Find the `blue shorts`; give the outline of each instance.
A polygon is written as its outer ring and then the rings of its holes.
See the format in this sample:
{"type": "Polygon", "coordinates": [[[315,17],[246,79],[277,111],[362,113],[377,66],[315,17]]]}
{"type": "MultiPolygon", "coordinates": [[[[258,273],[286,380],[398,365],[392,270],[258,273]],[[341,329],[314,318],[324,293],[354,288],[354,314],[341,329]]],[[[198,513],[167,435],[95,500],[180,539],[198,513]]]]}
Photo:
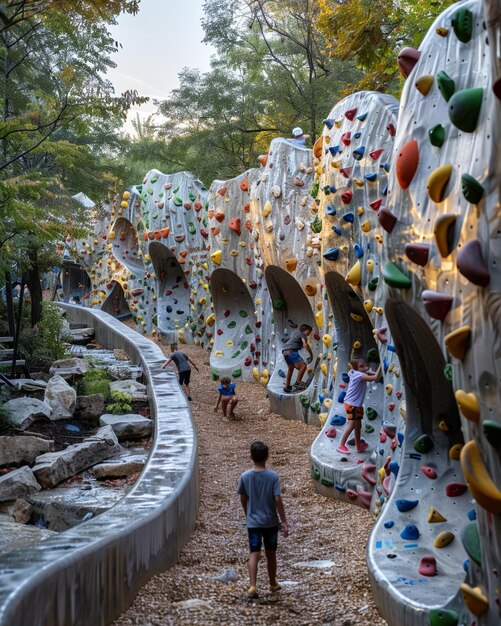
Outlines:
{"type": "Polygon", "coordinates": [[[261,550],[262,540],[264,543],[265,550],[273,551],[277,550],[278,538],[278,525],[273,527],[259,528],[248,528],[248,530],[250,552],[260,552],[261,550]]]}
{"type": "Polygon", "coordinates": [[[296,364],[304,362],[302,357],[301,356],[298,352],[291,352],[293,353],[286,354],[284,353],[283,355],[287,365],[296,365],[296,364]]]}

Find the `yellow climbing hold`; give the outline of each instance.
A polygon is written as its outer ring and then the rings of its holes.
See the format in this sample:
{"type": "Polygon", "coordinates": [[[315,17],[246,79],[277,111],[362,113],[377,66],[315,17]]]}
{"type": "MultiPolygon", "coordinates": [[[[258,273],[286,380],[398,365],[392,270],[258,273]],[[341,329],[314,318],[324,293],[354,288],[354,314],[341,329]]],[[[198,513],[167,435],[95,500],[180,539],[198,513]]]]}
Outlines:
{"type": "Polygon", "coordinates": [[[362,322],[364,318],[361,315],[353,313],[350,313],[350,316],[354,321],[358,322],[362,322]]]}
{"type": "Polygon", "coordinates": [[[428,523],[437,523],[446,522],[447,520],[438,510],[433,507],[430,507],[427,520],[428,523]]]}
{"type": "Polygon", "coordinates": [[[252,374],[254,378],[258,383],[259,380],[259,371],[257,367],[254,367],[252,371],[252,374]]]}
{"type": "Polygon", "coordinates": [[[266,385],[268,384],[269,378],[269,374],[267,369],[263,369],[260,379],[261,384],[266,385]]]}
{"type": "Polygon", "coordinates": [[[353,349],[356,350],[360,349],[362,345],[360,341],[359,340],[355,340],[353,344],[353,349]]]}
{"type": "Polygon", "coordinates": [[[361,227],[362,231],[366,233],[370,232],[371,228],[371,225],[370,220],[365,220],[361,225],[361,227]]]}
{"type": "Polygon", "coordinates": [[[228,347],[233,347],[234,345],[234,344],[233,340],[229,339],[231,340],[227,340],[225,344],[228,347]]]}
{"type": "Polygon", "coordinates": [[[325,377],[328,373],[328,369],[326,363],[321,363],[320,366],[320,368],[325,377]]]}
{"type": "Polygon", "coordinates": [[[477,398],[474,393],[468,393],[462,389],[458,389],[455,393],[456,400],[459,406],[461,412],[465,418],[473,422],[478,423],[480,416],[480,409],[477,398]]]}
{"type": "Polygon", "coordinates": [[[366,311],[366,312],[370,314],[373,308],[373,302],[370,300],[365,300],[364,303],[364,307],[366,311]]]}
{"type": "Polygon", "coordinates": [[[443,548],[448,545],[452,542],[454,538],[454,534],[450,531],[444,531],[439,533],[435,539],[434,544],[434,548],[443,548]]]}
{"type": "Polygon", "coordinates": [[[445,345],[449,353],[456,358],[463,360],[468,346],[469,339],[471,335],[471,326],[465,325],[453,331],[445,336],[445,345]]]}
{"type": "Polygon", "coordinates": [[[285,267],[287,271],[287,272],[291,273],[296,269],[298,262],[299,261],[295,258],[291,259],[289,259],[285,261],[285,267]]]}
{"type": "Polygon", "coordinates": [[[323,412],[318,414],[318,418],[320,423],[320,427],[323,427],[326,421],[328,414],[327,412],[323,412]]]}
{"type": "Polygon", "coordinates": [[[210,314],[206,319],[205,321],[206,325],[211,326],[213,326],[215,322],[215,316],[214,314],[210,314]]]}
{"type": "Polygon", "coordinates": [[[210,254],[210,256],[211,260],[216,264],[220,264],[222,260],[222,251],[220,250],[218,250],[210,254]]]}
{"type": "Polygon", "coordinates": [[[382,483],[386,477],[386,471],[384,467],[382,467],[378,470],[379,482],[382,483]]]}
{"type": "Polygon", "coordinates": [[[364,209],[363,207],[358,207],[357,210],[358,215],[363,215],[365,210],[364,209]]]}
{"type": "Polygon", "coordinates": [[[267,217],[271,214],[272,210],[272,205],[270,201],[267,201],[264,206],[262,210],[262,213],[265,218],[267,217]]]}
{"type": "Polygon", "coordinates": [[[362,188],[364,185],[364,181],[361,180],[354,177],[352,179],[357,188],[362,188]]]}
{"type": "Polygon", "coordinates": [[[378,315],[382,315],[383,313],[383,307],[373,307],[373,309],[378,315]]]}
{"type": "Polygon", "coordinates": [[[345,279],[347,283],[353,286],[357,286],[360,284],[361,276],[361,264],[359,260],[358,260],[349,271],[345,279]]]}
{"type": "Polygon", "coordinates": [[[386,394],[390,396],[393,391],[393,385],[391,384],[388,384],[385,386],[386,394]]]}
{"type": "Polygon", "coordinates": [[[317,284],[313,281],[309,281],[304,284],[304,290],[306,294],[310,297],[312,297],[316,295],[318,290],[317,284]]]}
{"type": "Polygon", "coordinates": [[[416,80],[415,85],[416,89],[424,96],[428,94],[433,84],[434,79],[433,75],[423,75],[416,80]]]}
{"type": "Polygon", "coordinates": [[[236,249],[232,249],[230,252],[230,256],[234,257],[238,256],[238,251],[236,249]]]}
{"type": "Polygon", "coordinates": [[[461,452],[460,459],[463,473],[471,493],[476,500],[478,504],[491,513],[501,513],[501,492],[492,480],[488,472],[480,453],[476,440],[471,440],[465,444],[461,452]]]}
{"type": "Polygon", "coordinates": [[[452,164],[446,164],[434,170],[430,175],[428,179],[427,190],[432,201],[439,203],[443,201],[446,196],[445,191],[452,172],[452,164]]]}
{"type": "Polygon", "coordinates": [[[317,326],[320,328],[322,327],[324,322],[323,313],[322,311],[317,311],[315,314],[315,318],[317,326]]]}
{"type": "Polygon", "coordinates": [[[484,595],[479,587],[472,587],[465,583],[461,583],[460,588],[465,604],[472,613],[478,617],[482,615],[487,609],[489,605],[488,598],[484,595]]]}
{"type": "Polygon", "coordinates": [[[374,269],[374,261],[371,259],[370,259],[366,261],[366,267],[369,272],[372,273],[374,269]]]}
{"type": "Polygon", "coordinates": [[[452,446],[449,451],[449,458],[452,460],[459,460],[461,452],[463,446],[464,445],[459,443],[452,446]]]}
{"type": "Polygon", "coordinates": [[[441,420],[438,425],[439,430],[443,431],[441,432],[445,432],[449,431],[449,428],[445,420],[441,420]]]}
{"type": "Polygon", "coordinates": [[[324,401],[324,405],[329,411],[332,405],[333,401],[331,398],[326,398],[324,401]]]}
{"type": "Polygon", "coordinates": [[[434,231],[435,241],[440,254],[445,259],[451,252],[451,240],[450,233],[456,221],[456,215],[447,214],[437,218],[434,225],[434,231]]]}
{"type": "Polygon", "coordinates": [[[215,357],[222,357],[224,353],[220,350],[216,350],[214,354],[215,357]]]}
{"type": "Polygon", "coordinates": [[[322,341],[326,348],[329,348],[331,345],[332,341],[332,337],[328,334],[324,334],[322,338],[322,341]]]}

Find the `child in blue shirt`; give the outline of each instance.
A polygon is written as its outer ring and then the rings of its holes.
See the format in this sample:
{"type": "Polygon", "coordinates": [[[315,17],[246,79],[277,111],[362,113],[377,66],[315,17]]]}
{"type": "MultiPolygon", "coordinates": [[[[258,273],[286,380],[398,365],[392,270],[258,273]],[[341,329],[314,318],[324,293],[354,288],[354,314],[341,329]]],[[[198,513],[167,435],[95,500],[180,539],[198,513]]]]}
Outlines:
{"type": "Polygon", "coordinates": [[[236,383],[232,383],[230,377],[223,377],[217,389],[219,394],[216,406],[214,410],[217,413],[220,402],[222,407],[223,415],[225,418],[227,415],[227,409],[229,404],[229,418],[235,418],[234,410],[238,402],[235,391],[236,383]]]}

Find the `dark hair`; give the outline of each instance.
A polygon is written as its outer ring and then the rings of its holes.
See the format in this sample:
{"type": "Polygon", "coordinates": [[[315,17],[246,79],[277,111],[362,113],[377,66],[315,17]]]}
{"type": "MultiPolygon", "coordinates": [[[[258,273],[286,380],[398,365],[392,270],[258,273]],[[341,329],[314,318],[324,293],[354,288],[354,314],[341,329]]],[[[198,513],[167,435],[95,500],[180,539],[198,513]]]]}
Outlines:
{"type": "Polygon", "coordinates": [[[170,348],[172,351],[176,351],[178,347],[178,344],[176,343],[172,343],[171,345],[170,343],[170,348]]]}
{"type": "Polygon", "coordinates": [[[250,450],[252,459],[254,463],[261,463],[265,462],[268,458],[269,450],[267,444],[261,441],[254,441],[251,445],[250,450]]]}
{"type": "Polygon", "coordinates": [[[221,378],[221,385],[226,385],[231,383],[231,379],[229,377],[225,376],[226,377],[221,378]]]}
{"type": "Polygon", "coordinates": [[[300,331],[303,332],[308,331],[306,330],[312,331],[312,327],[310,325],[306,324],[302,324],[300,327],[300,331]]]}
{"type": "Polygon", "coordinates": [[[355,358],[350,361],[352,368],[358,371],[361,365],[367,362],[362,358],[355,358]]]}

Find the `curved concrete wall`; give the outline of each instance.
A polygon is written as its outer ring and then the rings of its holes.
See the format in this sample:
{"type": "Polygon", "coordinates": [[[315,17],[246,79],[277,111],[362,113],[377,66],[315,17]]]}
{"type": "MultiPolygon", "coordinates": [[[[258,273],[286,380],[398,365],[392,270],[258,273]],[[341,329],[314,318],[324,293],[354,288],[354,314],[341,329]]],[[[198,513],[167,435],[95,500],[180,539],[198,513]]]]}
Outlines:
{"type": "Polygon", "coordinates": [[[96,340],[108,348],[121,348],[142,367],[147,381],[151,417],[156,423],[151,453],[143,473],[130,491],[113,507],[101,515],[39,544],[3,555],[0,573],[0,626],[103,626],[111,622],[129,606],[138,590],[150,577],[175,563],[182,547],[189,539],[195,523],[198,499],[197,441],[187,402],[178,385],[174,373],[159,369],[165,358],[158,346],[102,311],[62,305],[71,315],[72,321],[95,327],[96,340]]]}

